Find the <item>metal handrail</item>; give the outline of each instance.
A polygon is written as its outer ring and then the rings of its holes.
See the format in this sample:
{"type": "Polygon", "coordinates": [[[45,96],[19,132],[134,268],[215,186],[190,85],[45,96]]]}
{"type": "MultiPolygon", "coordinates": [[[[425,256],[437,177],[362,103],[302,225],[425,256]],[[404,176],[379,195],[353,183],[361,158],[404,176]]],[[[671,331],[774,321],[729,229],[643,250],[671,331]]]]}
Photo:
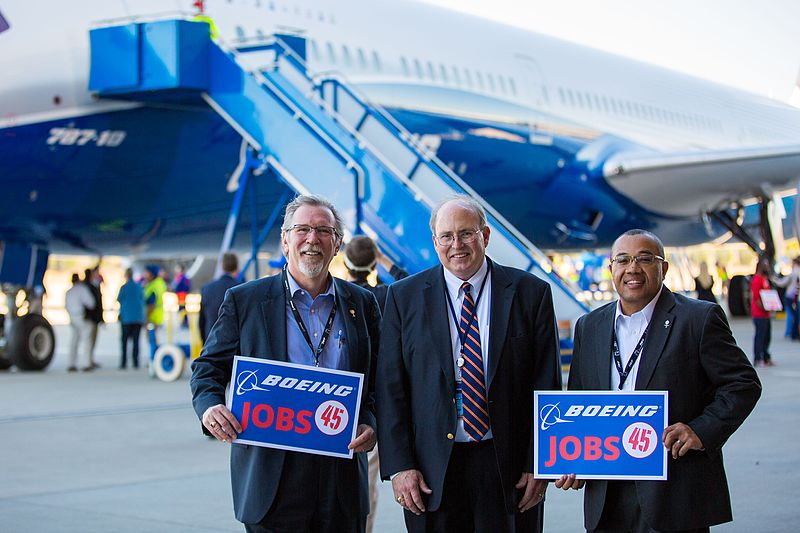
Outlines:
{"type": "MultiPolygon", "coordinates": [[[[557,274],[550,260],[524,235],[480,196],[477,192],[418,141],[412,134],[379,105],[373,103],[361,92],[345,82],[346,78],[340,74],[325,76],[310,76],[306,62],[279,37],[273,37],[258,41],[266,46],[274,44],[280,48],[280,53],[287,56],[295,62],[294,68],[307,80],[317,87],[321,85],[320,80],[332,80],[345,90],[366,112],[375,115],[395,130],[395,134],[419,157],[424,161],[433,163],[438,170],[443,174],[440,178],[449,180],[476,200],[501,229],[521,243],[524,252],[536,263],[542,271],[551,276],[567,290],[574,294],[579,290],[571,282],[557,274]]],[[[319,102],[331,116],[355,139],[364,146],[369,147],[371,154],[382,162],[387,169],[407,187],[412,190],[417,198],[426,202],[431,208],[435,203],[415,185],[412,180],[398,169],[362,135],[351,126],[323,97],[319,102]]],[[[279,63],[276,56],[275,64],[279,63]]]]}

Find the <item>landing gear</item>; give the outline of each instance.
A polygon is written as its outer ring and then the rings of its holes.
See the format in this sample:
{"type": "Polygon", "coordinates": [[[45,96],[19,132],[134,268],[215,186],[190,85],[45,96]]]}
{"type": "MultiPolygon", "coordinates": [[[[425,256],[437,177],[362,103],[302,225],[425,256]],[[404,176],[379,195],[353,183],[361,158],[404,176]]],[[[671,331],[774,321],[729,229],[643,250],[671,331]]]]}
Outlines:
{"type": "Polygon", "coordinates": [[[8,351],[13,357],[14,362],[20,370],[30,370],[39,371],[45,369],[51,361],[54,353],[55,343],[55,335],[52,327],[45,318],[37,314],[28,314],[16,319],[10,332],[7,347],[8,351]]]}
{"type": "Polygon", "coordinates": [[[11,367],[13,363],[8,355],[7,345],[7,341],[5,335],[5,315],[0,315],[0,371],[6,370],[11,367]]]}
{"type": "Polygon", "coordinates": [[[36,298],[29,301],[27,307],[28,313],[22,316],[17,316],[18,310],[15,299],[16,291],[8,291],[6,295],[9,313],[0,319],[0,370],[5,370],[15,364],[18,369],[38,371],[45,369],[52,360],[55,347],[55,335],[52,327],[42,315],[36,312],[41,308],[36,298]]]}
{"type": "MultiPolygon", "coordinates": [[[[775,264],[776,249],[773,229],[770,224],[769,201],[778,201],[766,194],[758,196],[759,208],[759,220],[758,224],[759,238],[754,238],[743,225],[744,211],[742,205],[737,205],[732,208],[707,213],[708,217],[714,220],[729,230],[732,234],[745,243],[761,258],[765,258],[769,261],[771,266],[775,264]]],[[[750,316],[750,276],[738,276],[731,277],[728,293],[728,307],[732,316],[750,316]]]]}

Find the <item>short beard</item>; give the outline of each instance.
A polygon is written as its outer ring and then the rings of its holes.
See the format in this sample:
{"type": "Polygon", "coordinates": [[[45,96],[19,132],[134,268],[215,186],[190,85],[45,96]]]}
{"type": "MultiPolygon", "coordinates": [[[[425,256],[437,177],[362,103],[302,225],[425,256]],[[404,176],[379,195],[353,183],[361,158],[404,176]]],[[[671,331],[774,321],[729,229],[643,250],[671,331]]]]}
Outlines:
{"type": "Polygon", "coordinates": [[[311,278],[316,278],[322,273],[323,269],[323,264],[322,260],[313,262],[301,259],[298,263],[298,267],[301,273],[305,276],[311,278]]]}

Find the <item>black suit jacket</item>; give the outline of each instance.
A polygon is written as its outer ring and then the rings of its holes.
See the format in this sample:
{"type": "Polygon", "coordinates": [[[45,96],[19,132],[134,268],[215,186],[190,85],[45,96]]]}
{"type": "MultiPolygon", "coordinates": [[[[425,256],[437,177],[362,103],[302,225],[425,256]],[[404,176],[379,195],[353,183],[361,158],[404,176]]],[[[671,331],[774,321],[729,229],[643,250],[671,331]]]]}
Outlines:
{"type": "Polygon", "coordinates": [[[203,286],[201,290],[201,304],[199,316],[199,328],[201,337],[204,343],[207,339],[211,329],[218,317],[220,308],[227,290],[239,284],[239,282],[232,276],[226,273],[203,286]]]}
{"type": "MultiPolygon", "coordinates": [[[[733,337],[723,310],[718,305],[674,294],[664,287],[656,304],[641,357],[636,383],[636,390],[669,390],[669,424],[684,422],[692,428],[705,447],[705,451],[692,451],[677,460],[668,459],[668,481],[637,481],[636,486],[643,515],[650,526],[658,530],[680,530],[700,528],[733,520],[722,455],[722,446],[753,409],[761,393],[761,385],[755,371],[733,337]]],[[[612,359],[611,355],[612,335],[617,303],[612,302],[582,317],[576,324],[572,362],[568,382],[569,390],[609,390],[611,385],[612,359]]],[[[584,500],[585,528],[595,529],[602,514],[608,481],[588,481],[584,500]]]]}
{"type": "MultiPolygon", "coordinates": [[[[213,327],[201,355],[192,365],[191,385],[194,409],[200,418],[209,407],[225,402],[225,388],[230,379],[234,355],[239,355],[284,361],[288,361],[287,346],[286,298],[281,275],[248,282],[228,290],[221,308],[219,318],[213,327]]],[[[374,407],[374,383],[375,359],[379,345],[380,312],[372,294],[348,282],[334,278],[337,306],[344,324],[348,358],[347,370],[364,374],[365,378],[358,423],[376,427],[374,407]]],[[[282,475],[291,475],[282,471],[286,451],[233,443],[231,447],[231,475],[235,517],[243,523],[257,523],[264,517],[272,504],[282,475]]],[[[366,453],[356,453],[354,459],[337,459],[337,484],[345,489],[339,491],[341,507],[359,517],[368,514],[369,508],[366,453]]]]}
{"type": "MultiPolygon", "coordinates": [[[[378,368],[377,394],[381,473],[384,480],[400,470],[419,469],[432,491],[426,507],[433,512],[439,508],[444,480],[456,432],[455,379],[443,269],[438,266],[390,285],[386,306],[378,368]]],[[[532,446],[533,390],[561,390],[561,380],[556,329],[551,292],[547,283],[526,272],[492,263],[491,282],[490,329],[487,381],[490,421],[506,507],[509,513],[515,512],[519,496],[515,487],[523,471],[532,472],[532,446]]]]}

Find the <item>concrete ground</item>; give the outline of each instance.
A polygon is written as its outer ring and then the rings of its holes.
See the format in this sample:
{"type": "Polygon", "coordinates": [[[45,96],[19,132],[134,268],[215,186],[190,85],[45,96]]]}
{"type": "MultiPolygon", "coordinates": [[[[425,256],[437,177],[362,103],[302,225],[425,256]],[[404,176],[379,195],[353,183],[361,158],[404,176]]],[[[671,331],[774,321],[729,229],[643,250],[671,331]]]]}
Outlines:
{"type": "MultiPolygon", "coordinates": [[[[191,407],[187,373],[175,383],[164,383],[149,378],[145,370],[118,370],[118,326],[110,323],[100,333],[97,357],[103,368],[90,373],[67,374],[66,352],[69,328],[57,326],[57,353],[49,369],[40,373],[0,372],[0,520],[1,532],[153,532],[244,531],[233,517],[229,485],[227,445],[203,437],[191,407]]],[[[724,447],[735,521],[713,529],[722,532],[768,532],[797,531],[800,514],[796,488],[800,482],[800,459],[796,448],[800,438],[800,346],[783,339],[783,322],[774,321],[772,353],[777,367],[759,370],[764,386],[764,394],[754,413],[724,447]]],[[[559,491],[551,487],[547,497],[545,531],[554,533],[582,531],[582,494],[559,491]]],[[[375,531],[390,533],[404,531],[400,508],[393,502],[390,484],[382,484],[375,531]]],[[[752,323],[738,318],[732,324],[735,335],[748,354],[752,353],[752,323]]]]}

